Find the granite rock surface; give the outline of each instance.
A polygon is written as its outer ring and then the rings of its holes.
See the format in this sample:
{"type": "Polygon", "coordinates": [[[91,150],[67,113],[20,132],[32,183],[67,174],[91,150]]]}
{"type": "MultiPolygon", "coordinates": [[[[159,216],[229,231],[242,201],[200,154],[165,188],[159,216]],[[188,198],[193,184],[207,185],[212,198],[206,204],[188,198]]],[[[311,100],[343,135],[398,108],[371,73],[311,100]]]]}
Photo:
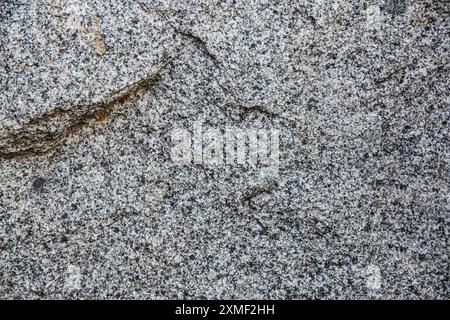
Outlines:
{"type": "Polygon", "coordinates": [[[220,298],[225,299],[449,299],[449,200],[450,4],[444,0],[406,0],[192,1],[155,1],[7,0],[0,4],[0,299],[51,299],[55,298],[132,299],[220,298]],[[193,163],[181,165],[172,159],[173,131],[182,128],[191,132],[197,123],[216,130],[277,130],[279,134],[279,165],[276,174],[265,175],[262,165],[193,163]]]}

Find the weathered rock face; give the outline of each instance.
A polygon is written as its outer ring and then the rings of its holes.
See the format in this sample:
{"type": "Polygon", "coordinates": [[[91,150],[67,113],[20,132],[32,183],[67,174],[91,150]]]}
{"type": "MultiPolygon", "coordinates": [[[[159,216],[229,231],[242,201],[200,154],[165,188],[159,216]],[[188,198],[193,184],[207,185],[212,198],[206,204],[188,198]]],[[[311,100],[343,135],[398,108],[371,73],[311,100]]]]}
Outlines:
{"type": "MultiPolygon", "coordinates": [[[[1,2],[0,91],[0,298],[448,298],[448,156],[450,11],[448,1],[331,1],[200,1],[193,4],[172,1],[49,1],[1,2]],[[172,133],[181,128],[195,136],[195,124],[207,129],[248,133],[257,130],[280,133],[279,164],[275,174],[265,175],[265,165],[194,162],[182,165],[174,161],[172,133]]],[[[226,137],[216,152],[227,148],[226,137]]],[[[245,144],[250,155],[251,138],[245,144]]]]}

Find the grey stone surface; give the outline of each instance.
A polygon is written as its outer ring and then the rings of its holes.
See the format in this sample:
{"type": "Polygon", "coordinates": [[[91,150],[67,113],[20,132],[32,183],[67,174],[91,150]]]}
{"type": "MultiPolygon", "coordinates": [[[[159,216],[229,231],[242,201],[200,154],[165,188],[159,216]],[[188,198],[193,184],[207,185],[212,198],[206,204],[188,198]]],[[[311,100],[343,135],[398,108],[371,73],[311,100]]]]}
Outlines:
{"type": "Polygon", "coordinates": [[[0,88],[0,297],[5,299],[98,298],[135,298],[156,299],[179,298],[259,298],[448,299],[449,193],[449,91],[450,7],[448,1],[355,0],[289,1],[145,1],[88,1],[75,0],[9,1],[0,3],[0,88]],[[259,166],[195,164],[180,166],[171,159],[171,132],[177,128],[191,129],[196,120],[211,128],[280,129],[280,164],[278,176],[263,176],[259,166]]]}

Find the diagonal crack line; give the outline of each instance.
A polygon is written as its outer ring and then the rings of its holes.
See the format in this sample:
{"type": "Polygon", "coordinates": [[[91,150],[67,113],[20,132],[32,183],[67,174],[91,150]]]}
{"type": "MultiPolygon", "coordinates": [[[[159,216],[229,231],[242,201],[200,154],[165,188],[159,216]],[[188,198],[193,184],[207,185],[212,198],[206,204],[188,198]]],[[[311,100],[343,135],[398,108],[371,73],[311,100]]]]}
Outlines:
{"type": "Polygon", "coordinates": [[[211,53],[207,46],[206,42],[199,37],[195,35],[189,31],[183,31],[178,29],[178,30],[175,31],[184,37],[190,39],[195,45],[201,49],[213,60],[217,60],[217,58],[215,54],[211,53]]]}
{"type": "Polygon", "coordinates": [[[245,193],[240,197],[239,202],[242,204],[249,204],[250,207],[252,207],[253,199],[261,195],[271,193],[272,189],[270,188],[268,188],[258,187],[245,193]]]}
{"type": "Polygon", "coordinates": [[[168,58],[162,63],[158,69],[139,80],[120,89],[112,93],[109,98],[101,102],[76,105],[67,110],[59,107],[43,115],[31,120],[17,133],[12,133],[8,132],[5,138],[0,143],[0,158],[9,159],[44,154],[48,152],[58,145],[58,143],[77,131],[89,124],[100,115],[107,115],[112,113],[118,106],[123,104],[142,91],[145,90],[159,82],[162,70],[173,60],[168,58]],[[55,119],[63,119],[70,125],[64,126],[56,132],[44,130],[46,126],[54,125],[55,119]]]}
{"type": "Polygon", "coordinates": [[[278,117],[282,118],[279,114],[269,111],[265,108],[259,105],[254,105],[249,107],[243,106],[237,103],[233,102],[229,102],[220,107],[220,108],[226,115],[231,117],[233,118],[230,114],[227,113],[227,111],[231,111],[235,110],[238,114],[239,119],[234,118],[235,121],[236,120],[243,121],[246,115],[253,113],[257,113],[262,115],[268,118],[274,118],[278,117]]]}
{"type": "Polygon", "coordinates": [[[380,84],[391,80],[395,76],[402,73],[404,71],[410,67],[414,65],[412,64],[408,64],[400,67],[399,68],[392,71],[388,74],[380,78],[374,79],[375,84],[380,84]]]}
{"type": "Polygon", "coordinates": [[[373,79],[373,83],[375,86],[364,87],[363,89],[366,91],[371,91],[375,90],[377,86],[389,81],[393,79],[396,75],[400,74],[407,69],[412,66],[414,65],[410,64],[406,64],[408,65],[404,65],[392,71],[388,74],[384,76],[377,78],[373,79]]]}
{"type": "Polygon", "coordinates": [[[266,109],[258,105],[254,105],[256,106],[246,107],[242,107],[244,111],[244,112],[249,113],[261,113],[266,115],[270,117],[275,117],[278,115],[276,114],[271,112],[266,110],[266,109]]]}

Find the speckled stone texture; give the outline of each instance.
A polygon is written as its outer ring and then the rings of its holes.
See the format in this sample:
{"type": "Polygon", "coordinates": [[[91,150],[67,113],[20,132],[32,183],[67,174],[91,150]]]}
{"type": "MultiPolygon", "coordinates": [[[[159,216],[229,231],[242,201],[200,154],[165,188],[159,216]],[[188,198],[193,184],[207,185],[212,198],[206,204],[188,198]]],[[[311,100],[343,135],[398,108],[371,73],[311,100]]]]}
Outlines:
{"type": "Polygon", "coordinates": [[[449,102],[450,2],[436,0],[195,1],[103,0],[9,0],[0,2],[0,299],[106,298],[123,299],[231,298],[282,299],[449,299],[449,102]],[[171,160],[171,132],[177,128],[191,129],[196,121],[210,128],[280,129],[280,163],[278,176],[262,176],[259,166],[194,164],[181,166],[171,160]]]}

